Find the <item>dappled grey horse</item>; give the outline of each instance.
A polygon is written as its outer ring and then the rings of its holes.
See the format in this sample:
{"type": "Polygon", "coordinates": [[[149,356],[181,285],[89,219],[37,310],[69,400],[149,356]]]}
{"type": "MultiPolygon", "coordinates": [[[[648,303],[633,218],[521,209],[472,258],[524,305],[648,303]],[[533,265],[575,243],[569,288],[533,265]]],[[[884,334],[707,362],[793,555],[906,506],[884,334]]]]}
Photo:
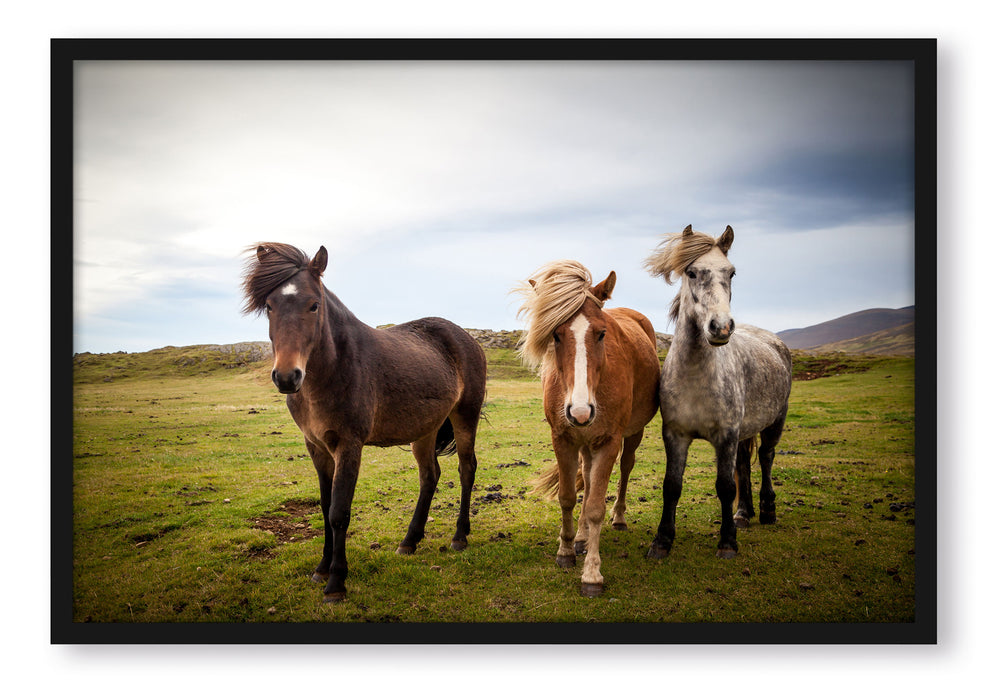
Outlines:
{"type": "Polygon", "coordinates": [[[775,523],[775,496],[770,478],[776,447],[784,428],[791,383],[791,353],[776,335],[754,326],[736,325],[730,313],[731,281],[736,271],[726,256],[734,237],[731,226],[717,239],[688,227],[678,234],[668,234],[645,264],[649,271],[671,283],[673,277],[683,278],[679,294],[671,304],[670,315],[677,325],[661,372],[660,407],[666,462],[661,523],[646,556],[657,559],[668,556],[675,536],[675,518],[689,446],[696,437],[709,441],[715,449],[717,466],[716,489],[722,512],[717,557],[732,558],[737,552],[736,527],[746,527],[754,514],[749,463],[759,435],[758,455],[761,468],[760,523],[775,523]],[[738,490],[738,509],[734,516],[731,509],[738,490]]]}

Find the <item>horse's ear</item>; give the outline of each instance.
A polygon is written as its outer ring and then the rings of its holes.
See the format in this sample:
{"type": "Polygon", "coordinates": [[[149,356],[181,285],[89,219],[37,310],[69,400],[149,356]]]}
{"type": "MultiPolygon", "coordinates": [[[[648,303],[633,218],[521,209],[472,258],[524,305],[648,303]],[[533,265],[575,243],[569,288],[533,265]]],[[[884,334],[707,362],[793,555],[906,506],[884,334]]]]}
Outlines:
{"type": "Polygon", "coordinates": [[[686,236],[693,235],[692,225],[689,224],[682,232],[682,236],[686,236]]]}
{"type": "Polygon", "coordinates": [[[325,247],[321,246],[319,250],[310,263],[309,268],[313,274],[319,277],[324,273],[328,263],[328,254],[325,247]]]}
{"type": "Polygon", "coordinates": [[[537,283],[535,280],[531,279],[527,281],[529,282],[529,284],[535,289],[536,285],[537,287],[537,283]]]}
{"type": "Polygon", "coordinates": [[[271,251],[267,246],[263,245],[258,245],[256,249],[256,255],[259,260],[264,260],[268,256],[271,251]]]}
{"type": "Polygon", "coordinates": [[[602,302],[607,301],[611,296],[616,283],[616,273],[612,270],[605,280],[604,280],[591,289],[591,294],[602,302]]]}
{"type": "Polygon", "coordinates": [[[717,247],[725,254],[727,254],[734,240],[734,233],[731,226],[727,226],[724,232],[716,242],[717,247]]]}

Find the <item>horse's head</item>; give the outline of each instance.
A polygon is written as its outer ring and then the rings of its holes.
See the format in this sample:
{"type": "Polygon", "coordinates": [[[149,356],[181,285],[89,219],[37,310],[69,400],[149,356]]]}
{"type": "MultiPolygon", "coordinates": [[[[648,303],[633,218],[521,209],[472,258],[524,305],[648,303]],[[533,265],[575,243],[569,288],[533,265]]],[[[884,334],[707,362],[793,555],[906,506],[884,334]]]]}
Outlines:
{"type": "MultiPolygon", "coordinates": [[[[281,282],[265,296],[263,309],[269,319],[269,331],[274,357],[274,365],[271,375],[274,383],[280,392],[287,394],[298,392],[301,388],[306,375],[306,368],[309,357],[321,336],[324,314],[323,305],[324,299],[322,277],[327,265],[328,257],[326,249],[322,245],[315,257],[307,263],[300,266],[297,272],[281,282]]],[[[267,256],[276,254],[271,248],[263,244],[257,247],[256,253],[260,264],[264,264],[267,256]]]]}
{"type": "Polygon", "coordinates": [[[680,295],[680,314],[686,314],[695,319],[709,345],[718,346],[727,344],[735,328],[730,308],[732,279],[736,270],[726,256],[734,237],[732,228],[728,226],[725,231],[708,252],[697,258],[686,267],[680,295]]]}
{"type": "Polygon", "coordinates": [[[607,278],[589,290],[586,299],[580,309],[562,323],[555,327],[552,335],[554,366],[564,389],[563,414],[569,424],[576,427],[590,426],[594,421],[597,413],[596,390],[606,362],[605,346],[607,317],[601,306],[610,297],[616,281],[614,270],[607,278]]]}

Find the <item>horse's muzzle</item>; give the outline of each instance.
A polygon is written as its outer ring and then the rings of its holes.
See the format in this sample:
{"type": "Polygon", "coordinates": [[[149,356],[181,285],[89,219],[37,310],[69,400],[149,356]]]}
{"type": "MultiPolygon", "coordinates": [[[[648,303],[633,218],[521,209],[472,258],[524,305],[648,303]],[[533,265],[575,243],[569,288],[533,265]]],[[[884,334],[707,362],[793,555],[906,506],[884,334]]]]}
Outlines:
{"type": "Polygon", "coordinates": [[[728,343],[735,328],[735,324],[734,319],[729,319],[729,321],[723,325],[719,325],[714,319],[709,324],[706,335],[708,343],[713,346],[721,346],[728,343]]]}
{"type": "Polygon", "coordinates": [[[284,375],[276,369],[272,370],[272,378],[273,382],[279,391],[284,394],[289,394],[298,392],[301,388],[306,372],[296,367],[292,372],[284,375]]]}
{"type": "Polygon", "coordinates": [[[595,405],[591,404],[577,408],[569,404],[565,407],[565,415],[569,424],[575,427],[586,427],[590,425],[594,422],[596,415],[595,405]]]}

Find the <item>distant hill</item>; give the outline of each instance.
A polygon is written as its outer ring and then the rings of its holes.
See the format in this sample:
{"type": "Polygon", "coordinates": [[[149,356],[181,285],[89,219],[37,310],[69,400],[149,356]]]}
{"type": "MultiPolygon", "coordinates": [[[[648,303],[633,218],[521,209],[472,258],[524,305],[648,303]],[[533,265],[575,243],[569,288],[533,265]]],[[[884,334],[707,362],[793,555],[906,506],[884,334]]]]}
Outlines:
{"type": "Polygon", "coordinates": [[[888,355],[914,355],[914,324],[915,306],[898,309],[870,309],[843,316],[836,319],[802,329],[789,329],[776,334],[792,349],[811,350],[818,352],[843,352],[888,355]]]}

